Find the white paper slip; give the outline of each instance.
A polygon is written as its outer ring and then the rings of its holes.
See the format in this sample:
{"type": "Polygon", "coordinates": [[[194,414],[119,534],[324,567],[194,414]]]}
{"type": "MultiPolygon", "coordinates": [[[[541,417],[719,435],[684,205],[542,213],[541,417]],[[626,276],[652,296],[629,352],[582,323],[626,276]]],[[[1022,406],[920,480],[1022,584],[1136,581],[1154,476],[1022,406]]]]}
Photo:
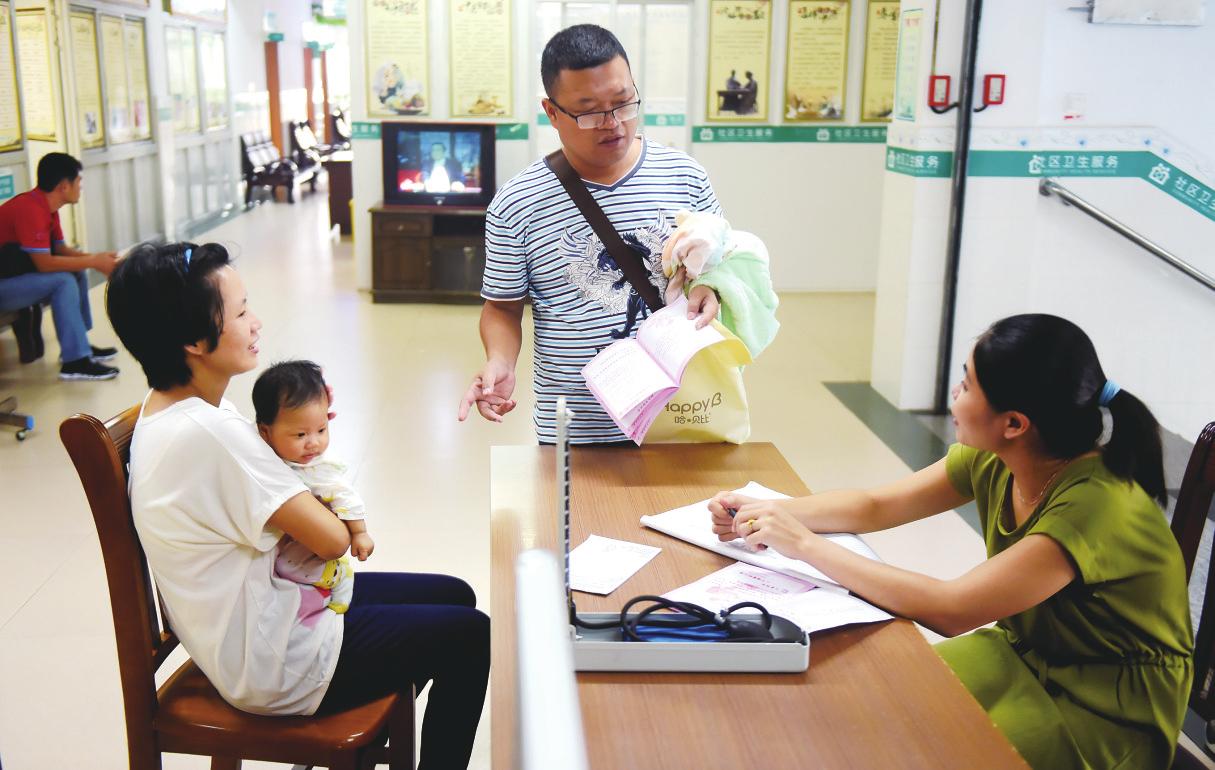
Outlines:
{"type": "Polygon", "coordinates": [[[569,557],[570,583],[573,590],[606,595],[612,592],[658,554],[662,550],[655,547],[591,535],[588,539],[571,551],[569,557]]]}
{"type": "MultiPolygon", "coordinates": [[[[851,624],[878,622],[893,619],[892,615],[854,596],[822,589],[810,582],[755,566],[737,562],[695,582],[664,594],[668,599],[695,603],[711,610],[722,610],[740,602],[751,601],[759,603],[771,613],[790,620],[809,633],[851,624]]],[[[757,612],[750,608],[738,612],[757,612]]]]}
{"type": "MultiPolygon", "coordinates": [[[[816,568],[802,561],[786,557],[769,548],[761,551],[752,551],[741,537],[723,544],[712,531],[712,521],[707,499],[693,504],[655,515],[641,516],[643,525],[706,549],[738,560],[811,582],[822,587],[841,592],[846,592],[844,588],[816,568]]],[[[825,537],[853,552],[879,562],[879,557],[861,538],[851,534],[829,534],[825,537]]],[[[751,482],[734,492],[762,499],[785,499],[789,496],[751,482]]]]}

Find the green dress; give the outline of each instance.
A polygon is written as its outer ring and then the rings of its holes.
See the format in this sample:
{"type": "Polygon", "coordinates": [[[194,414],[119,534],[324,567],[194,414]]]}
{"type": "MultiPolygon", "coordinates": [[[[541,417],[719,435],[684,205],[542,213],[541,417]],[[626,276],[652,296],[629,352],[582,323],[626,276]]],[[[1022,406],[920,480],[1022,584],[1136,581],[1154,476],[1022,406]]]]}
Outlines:
{"type": "Polygon", "coordinates": [[[947,456],[947,473],[954,488],[977,502],[989,559],[1033,533],[1050,537],[1064,549],[1077,569],[1078,579],[1038,606],[998,621],[995,626],[937,644],[938,652],[1033,768],[1156,769],[1169,767],[1187,703],[1193,672],[1193,642],[1184,569],[1180,551],[1160,510],[1139,485],[1121,480],[1108,470],[1099,456],[1083,458],[1066,467],[1043,501],[1020,527],[1015,527],[1011,501],[1011,472],[994,454],[955,444],[947,456]]]}

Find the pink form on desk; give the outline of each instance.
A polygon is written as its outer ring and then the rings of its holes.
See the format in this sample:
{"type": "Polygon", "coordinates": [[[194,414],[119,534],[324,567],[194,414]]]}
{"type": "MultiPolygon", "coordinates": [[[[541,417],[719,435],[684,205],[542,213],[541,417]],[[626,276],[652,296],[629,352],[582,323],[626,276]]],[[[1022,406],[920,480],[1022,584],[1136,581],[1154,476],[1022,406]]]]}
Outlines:
{"type": "MultiPolygon", "coordinates": [[[[739,602],[752,601],[765,607],[770,613],[790,620],[809,633],[851,624],[879,622],[892,619],[892,615],[852,595],[822,589],[807,581],[740,562],[736,562],[695,582],[663,594],[666,599],[697,604],[711,610],[723,610],[739,602]]],[[[757,612],[746,607],[739,612],[757,612]]]]}
{"type": "Polygon", "coordinates": [[[684,370],[697,352],[726,339],[712,324],[698,330],[694,320],[687,319],[687,299],[681,297],[641,322],[636,338],[615,342],[599,353],[581,370],[589,389],[624,433],[638,444],[671,397],[678,391],[684,370]]]}

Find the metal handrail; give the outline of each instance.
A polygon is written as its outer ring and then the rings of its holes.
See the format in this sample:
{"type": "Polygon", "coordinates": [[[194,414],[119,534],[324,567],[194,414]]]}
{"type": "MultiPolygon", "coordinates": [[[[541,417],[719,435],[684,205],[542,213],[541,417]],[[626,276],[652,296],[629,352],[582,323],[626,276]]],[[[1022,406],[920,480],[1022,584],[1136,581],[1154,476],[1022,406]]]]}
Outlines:
{"type": "Polygon", "coordinates": [[[1057,195],[1065,205],[1071,205],[1123,236],[1168,264],[1211,290],[1215,290],[1215,279],[1165,249],[1128,226],[1122,223],[1050,178],[1041,178],[1039,186],[1040,195],[1046,196],[1057,195]]]}

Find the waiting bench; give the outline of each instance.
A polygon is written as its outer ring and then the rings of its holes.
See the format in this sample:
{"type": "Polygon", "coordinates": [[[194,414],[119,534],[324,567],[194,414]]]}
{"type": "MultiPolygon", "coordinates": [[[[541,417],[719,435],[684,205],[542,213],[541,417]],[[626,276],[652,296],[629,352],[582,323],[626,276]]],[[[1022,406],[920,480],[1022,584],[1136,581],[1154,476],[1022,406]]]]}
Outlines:
{"type": "Polygon", "coordinates": [[[244,133],[240,137],[242,157],[242,172],[246,185],[245,201],[248,206],[251,202],[254,189],[260,187],[285,187],[288,203],[294,203],[294,187],[305,182],[309,183],[311,191],[315,192],[319,166],[303,168],[291,160],[283,157],[266,131],[244,133]]]}

